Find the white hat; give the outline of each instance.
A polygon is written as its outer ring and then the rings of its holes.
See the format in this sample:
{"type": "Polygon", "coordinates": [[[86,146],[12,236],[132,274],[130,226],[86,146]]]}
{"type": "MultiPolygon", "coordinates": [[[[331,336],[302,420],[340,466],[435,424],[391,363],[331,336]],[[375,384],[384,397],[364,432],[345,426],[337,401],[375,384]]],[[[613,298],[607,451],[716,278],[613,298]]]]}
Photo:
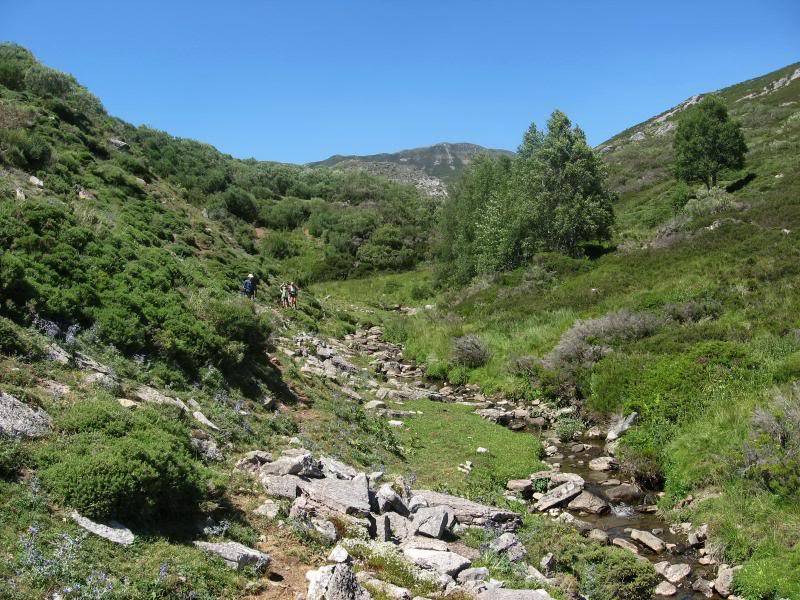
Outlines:
{"type": "Polygon", "coordinates": [[[254,276],[251,272],[249,275],[248,273],[248,278],[253,278],[254,276]]]}

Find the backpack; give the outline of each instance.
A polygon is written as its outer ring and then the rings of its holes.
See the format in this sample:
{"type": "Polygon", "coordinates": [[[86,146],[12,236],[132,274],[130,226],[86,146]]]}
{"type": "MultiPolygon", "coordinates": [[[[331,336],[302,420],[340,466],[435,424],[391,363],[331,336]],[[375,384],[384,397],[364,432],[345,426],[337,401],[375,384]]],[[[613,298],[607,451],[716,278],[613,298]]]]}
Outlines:
{"type": "Polygon", "coordinates": [[[254,281],[251,279],[246,279],[243,284],[243,291],[246,293],[250,293],[253,291],[254,287],[254,281]]]}

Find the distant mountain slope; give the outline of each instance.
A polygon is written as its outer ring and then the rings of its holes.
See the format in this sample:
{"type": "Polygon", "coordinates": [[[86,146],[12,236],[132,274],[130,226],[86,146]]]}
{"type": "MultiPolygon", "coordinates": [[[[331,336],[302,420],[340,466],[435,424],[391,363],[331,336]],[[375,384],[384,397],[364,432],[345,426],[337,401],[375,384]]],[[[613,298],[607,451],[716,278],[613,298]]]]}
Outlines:
{"type": "Polygon", "coordinates": [[[507,150],[486,148],[479,145],[468,143],[444,143],[430,146],[398,151],[399,152],[359,156],[355,155],[335,155],[325,160],[310,164],[313,166],[324,166],[345,169],[358,169],[384,176],[396,181],[412,184],[425,193],[431,196],[446,196],[446,184],[458,177],[475,156],[482,153],[513,155],[507,150]]]}
{"type": "MultiPolygon", "coordinates": [[[[672,212],[670,194],[674,185],[669,169],[673,159],[672,146],[675,125],[681,112],[709,93],[700,93],[644,122],[627,129],[598,146],[609,166],[611,186],[621,195],[617,208],[618,228],[624,238],[647,236],[650,229],[668,219],[672,212]]],[[[765,75],[736,84],[715,92],[726,102],[732,118],[741,121],[749,149],[745,171],[737,176],[748,178],[747,188],[767,189],[775,186],[780,179],[800,170],[800,144],[794,125],[800,118],[800,63],[795,63],[765,75]]]]}

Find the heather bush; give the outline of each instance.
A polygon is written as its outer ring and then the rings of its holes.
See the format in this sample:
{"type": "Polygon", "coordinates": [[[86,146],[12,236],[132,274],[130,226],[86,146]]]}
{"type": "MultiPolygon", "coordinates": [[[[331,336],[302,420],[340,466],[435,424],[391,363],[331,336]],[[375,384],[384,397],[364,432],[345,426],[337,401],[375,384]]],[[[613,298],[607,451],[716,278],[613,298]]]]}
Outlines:
{"type": "Polygon", "coordinates": [[[561,417],[556,422],[554,428],[557,436],[562,442],[566,442],[572,440],[578,432],[582,431],[585,426],[585,424],[579,419],[571,417],[561,417]]]}
{"type": "Polygon", "coordinates": [[[484,365],[490,360],[490,352],[485,343],[476,335],[469,334],[453,339],[452,360],[457,365],[472,368],[476,368],[484,365]]]}
{"type": "Polygon", "coordinates": [[[800,499],[800,384],[796,384],[776,393],[769,404],[756,409],[751,422],[749,439],[746,449],[747,472],[772,492],[787,498],[800,499]]]}
{"type": "Polygon", "coordinates": [[[664,321],[652,314],[623,309],[598,318],[576,321],[574,325],[563,334],[555,347],[544,359],[545,366],[552,369],[565,369],[569,371],[576,371],[582,368],[588,368],[612,350],[609,344],[640,339],[655,332],[664,321]]]}
{"type": "Polygon", "coordinates": [[[0,434],[0,479],[10,479],[15,478],[26,462],[26,454],[18,440],[11,439],[0,434]]]}
{"type": "Polygon", "coordinates": [[[150,407],[141,407],[128,414],[112,400],[97,399],[73,405],[58,422],[65,437],[52,441],[37,454],[42,483],[59,501],[78,510],[83,514],[97,519],[116,518],[131,521],[145,521],[152,518],[190,515],[206,494],[202,468],[193,460],[187,426],[179,419],[150,407]]]}

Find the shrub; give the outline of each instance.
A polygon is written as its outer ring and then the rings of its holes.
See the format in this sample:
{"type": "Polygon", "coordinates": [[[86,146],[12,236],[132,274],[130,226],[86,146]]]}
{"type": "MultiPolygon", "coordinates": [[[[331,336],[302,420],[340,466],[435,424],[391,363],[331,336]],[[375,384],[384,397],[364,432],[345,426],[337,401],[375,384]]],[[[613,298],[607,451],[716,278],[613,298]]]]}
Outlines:
{"type": "Polygon", "coordinates": [[[630,341],[643,338],[655,332],[662,323],[661,319],[649,313],[641,312],[637,313],[623,309],[594,319],[579,320],[562,335],[557,345],[544,359],[545,366],[554,369],[563,368],[573,372],[583,368],[589,368],[612,349],[606,344],[624,341],[630,341]]]}
{"type": "Polygon", "coordinates": [[[20,129],[0,129],[0,160],[23,169],[36,170],[45,167],[51,162],[52,151],[46,140],[37,134],[32,134],[20,129]]]}
{"type": "Polygon", "coordinates": [[[800,498],[800,384],[795,384],[787,389],[777,392],[768,406],[756,408],[751,422],[750,436],[746,449],[747,469],[751,476],[759,480],[768,490],[788,498],[800,498]]]}
{"type": "Polygon", "coordinates": [[[192,513],[206,494],[201,468],[192,458],[187,427],[174,416],[170,417],[150,407],[143,407],[128,415],[113,405],[113,401],[96,400],[78,404],[69,409],[60,421],[66,436],[49,444],[39,453],[40,476],[45,487],[60,501],[79,510],[83,514],[97,519],[116,518],[131,521],[145,521],[156,517],[183,516],[192,513]]]}
{"type": "Polygon", "coordinates": [[[16,355],[28,357],[35,357],[41,354],[41,349],[30,333],[12,322],[6,318],[0,317],[0,354],[11,355],[16,355]]]}
{"type": "Polygon", "coordinates": [[[576,433],[580,432],[584,428],[585,424],[580,419],[569,417],[561,417],[555,424],[555,431],[558,437],[563,443],[573,439],[576,433]]]}
{"type": "Polygon", "coordinates": [[[693,196],[693,195],[688,185],[684,182],[679,181],[671,193],[670,198],[672,207],[675,213],[678,213],[683,210],[687,203],[693,196]]]}
{"type": "Polygon", "coordinates": [[[26,456],[19,441],[10,439],[0,435],[0,479],[11,479],[15,477],[23,467],[26,461],[26,456]]]}
{"type": "Polygon", "coordinates": [[[476,368],[484,365],[490,360],[490,353],[485,343],[476,335],[469,334],[454,339],[452,354],[453,362],[458,365],[470,368],[476,368]]]}
{"type": "Polygon", "coordinates": [[[41,65],[34,65],[25,73],[25,87],[33,93],[39,96],[49,96],[62,97],[66,95],[72,88],[78,85],[72,76],[41,65]]]}
{"type": "Polygon", "coordinates": [[[694,218],[715,214],[729,209],[734,206],[734,200],[732,195],[723,188],[718,187],[714,187],[709,190],[700,190],[695,198],[688,200],[684,207],[684,211],[690,216],[694,218]]]}
{"type": "Polygon", "coordinates": [[[774,376],[775,381],[778,383],[787,383],[800,380],[800,352],[794,352],[782,360],[777,367],[774,376]]]}
{"type": "Polygon", "coordinates": [[[575,570],[580,582],[580,590],[585,597],[595,600],[650,600],[653,588],[659,581],[654,569],[649,562],[639,560],[627,551],[592,545],[577,548],[571,556],[562,556],[559,560],[574,560],[576,565],[575,570]]]}

